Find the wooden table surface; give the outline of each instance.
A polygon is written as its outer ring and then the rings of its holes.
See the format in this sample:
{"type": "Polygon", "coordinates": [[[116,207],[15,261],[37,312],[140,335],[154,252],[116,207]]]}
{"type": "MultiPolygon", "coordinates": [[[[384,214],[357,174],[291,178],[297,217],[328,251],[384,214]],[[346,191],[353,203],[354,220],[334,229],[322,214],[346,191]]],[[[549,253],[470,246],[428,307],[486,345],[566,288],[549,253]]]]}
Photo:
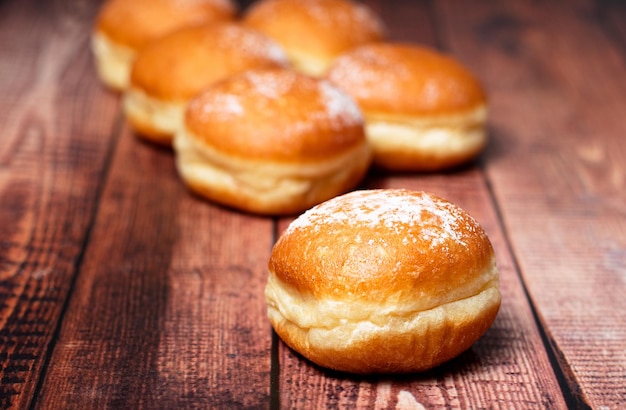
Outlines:
{"type": "Polygon", "coordinates": [[[267,320],[263,293],[267,262],[273,242],[291,219],[253,216],[216,206],[188,193],[175,172],[172,152],[137,140],[121,114],[120,97],[103,88],[96,78],[88,39],[100,1],[70,1],[0,0],[0,406],[5,408],[160,409],[204,408],[547,409],[626,409],[626,3],[614,1],[366,1],[388,23],[390,39],[434,46],[455,56],[477,74],[489,93],[489,147],[475,164],[451,172],[427,174],[393,174],[371,171],[362,187],[402,187],[430,191],[451,200],[474,215],[485,228],[494,244],[501,276],[502,306],[494,325],[473,347],[456,359],[427,373],[399,376],[356,377],[320,369],[290,351],[272,331],[267,320]]]}

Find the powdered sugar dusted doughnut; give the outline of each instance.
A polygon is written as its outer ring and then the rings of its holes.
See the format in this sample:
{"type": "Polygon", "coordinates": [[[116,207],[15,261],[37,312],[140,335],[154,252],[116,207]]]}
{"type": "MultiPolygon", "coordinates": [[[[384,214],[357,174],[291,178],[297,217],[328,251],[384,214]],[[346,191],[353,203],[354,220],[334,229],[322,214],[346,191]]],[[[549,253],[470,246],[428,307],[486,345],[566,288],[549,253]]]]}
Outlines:
{"type": "Polygon", "coordinates": [[[338,370],[359,373],[413,372],[429,369],[456,356],[471,346],[492,325],[500,306],[499,280],[492,246],[483,229],[470,215],[450,202],[428,193],[405,190],[383,190],[354,191],[329,200],[305,212],[290,225],[274,246],[269,263],[269,276],[266,292],[269,319],[279,336],[292,348],[319,365],[338,370]]]}
{"type": "Polygon", "coordinates": [[[374,164],[382,168],[405,171],[432,171],[450,168],[463,164],[476,157],[483,149],[487,141],[486,128],[487,113],[486,96],[481,85],[473,74],[456,60],[433,49],[417,45],[394,43],[377,43],[356,48],[336,59],[327,74],[327,78],[354,98],[364,113],[366,125],[366,133],[374,151],[374,164]]]}
{"type": "Polygon", "coordinates": [[[138,52],[132,68],[130,83],[124,94],[124,111],[129,122],[139,136],[164,145],[170,145],[174,134],[181,125],[185,107],[191,98],[213,83],[235,74],[254,68],[270,68],[285,67],[289,64],[285,53],[275,42],[260,33],[236,23],[228,22],[188,27],[176,31],[151,43],[138,52]]]}
{"type": "Polygon", "coordinates": [[[250,212],[265,214],[284,214],[301,212],[318,203],[349,190],[360,181],[368,169],[371,159],[371,152],[364,135],[363,119],[360,111],[352,99],[325,80],[316,79],[287,69],[251,70],[213,85],[191,101],[187,109],[183,129],[176,135],[174,146],[178,170],[183,180],[193,191],[216,202],[250,212]]]}
{"type": "Polygon", "coordinates": [[[124,90],[128,83],[132,63],[137,52],[150,42],[178,29],[187,26],[234,19],[237,12],[237,4],[232,0],[107,0],[103,4],[98,14],[92,34],[92,49],[99,78],[108,86],[119,91],[124,90]]]}
{"type": "Polygon", "coordinates": [[[383,39],[385,30],[382,20],[368,7],[356,1],[348,0],[262,0],[253,4],[247,11],[243,19],[244,23],[269,36],[283,46],[296,69],[311,75],[322,75],[335,57],[357,46],[383,39]]]}

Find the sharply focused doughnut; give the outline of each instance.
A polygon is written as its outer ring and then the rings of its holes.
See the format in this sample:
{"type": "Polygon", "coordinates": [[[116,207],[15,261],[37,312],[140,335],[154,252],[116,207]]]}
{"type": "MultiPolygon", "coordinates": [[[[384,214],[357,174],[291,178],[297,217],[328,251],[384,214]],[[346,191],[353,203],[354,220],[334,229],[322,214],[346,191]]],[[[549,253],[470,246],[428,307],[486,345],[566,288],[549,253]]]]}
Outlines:
{"type": "Polygon", "coordinates": [[[254,68],[270,68],[287,67],[288,61],[283,50],[272,40],[254,30],[236,23],[223,23],[219,22],[181,29],[152,42],[137,53],[131,72],[130,83],[124,95],[124,111],[129,122],[139,136],[164,145],[170,145],[174,134],[181,125],[184,111],[189,100],[209,85],[230,76],[254,68]]]}
{"type": "Polygon", "coordinates": [[[274,246],[269,262],[269,277],[265,292],[269,319],[278,336],[291,348],[318,365],[336,370],[357,373],[401,373],[427,370],[455,357],[467,349],[485,333],[495,319],[500,305],[499,278],[492,246],[486,234],[477,221],[457,206],[433,194],[399,189],[353,191],[311,208],[292,222],[274,246]]]}
{"type": "Polygon", "coordinates": [[[131,64],[137,51],[150,42],[182,27],[216,21],[231,20],[235,18],[237,11],[236,3],[232,0],[107,0],[102,6],[97,17],[92,35],[92,47],[98,76],[103,83],[115,90],[123,90],[127,87],[131,64]]]}
{"type": "Polygon", "coordinates": [[[368,6],[351,0],[260,0],[253,4],[243,16],[244,23],[269,36],[283,46],[296,69],[311,75],[322,75],[335,57],[357,46],[383,39],[385,35],[384,23],[368,6]]]}
{"type": "Polygon", "coordinates": [[[486,96],[480,83],[470,71],[453,58],[430,48],[415,45],[394,43],[378,43],[360,47],[349,52],[337,59],[327,73],[327,78],[352,96],[358,103],[365,117],[366,133],[374,151],[374,164],[380,168],[403,171],[433,171],[447,169],[466,163],[477,156],[485,147],[487,140],[486,127],[487,113],[486,96]]]}
{"type": "Polygon", "coordinates": [[[244,211],[262,214],[287,214],[301,212],[316,204],[355,187],[366,173],[371,161],[371,150],[365,138],[362,115],[353,100],[326,81],[285,69],[250,70],[214,84],[192,100],[186,110],[183,128],[175,135],[174,146],[177,168],[182,179],[191,190],[212,201],[244,211]]]}

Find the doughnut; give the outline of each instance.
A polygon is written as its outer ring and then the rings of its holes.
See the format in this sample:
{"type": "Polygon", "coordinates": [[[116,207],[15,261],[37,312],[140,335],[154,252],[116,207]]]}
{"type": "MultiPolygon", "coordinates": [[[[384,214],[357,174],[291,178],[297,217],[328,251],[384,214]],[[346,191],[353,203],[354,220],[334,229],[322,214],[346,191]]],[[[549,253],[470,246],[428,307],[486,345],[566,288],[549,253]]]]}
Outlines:
{"type": "Polygon", "coordinates": [[[275,68],[288,66],[288,60],[283,50],[272,40],[254,30],[233,22],[220,22],[180,29],[150,43],[137,53],[131,71],[130,82],[124,94],[123,103],[124,112],[131,126],[138,136],[154,142],[170,146],[175,133],[181,125],[184,111],[187,104],[194,96],[211,84],[232,75],[254,68],[275,68]]]}
{"type": "Polygon", "coordinates": [[[328,70],[326,78],[353,97],[361,109],[365,118],[366,133],[374,152],[374,166],[383,169],[397,171],[440,171],[460,166],[475,158],[485,147],[487,140],[486,128],[487,104],[485,92],[476,77],[456,60],[433,49],[418,45],[387,42],[367,45],[354,49],[338,58],[328,70]]]}
{"type": "Polygon", "coordinates": [[[385,29],[382,21],[368,6],[349,0],[260,0],[252,5],[243,15],[243,22],[274,39],[285,49],[295,69],[310,75],[321,76],[335,57],[357,46],[384,39],[385,29]]]}
{"type": "Polygon", "coordinates": [[[452,359],[466,350],[485,333],[494,321],[500,306],[499,276],[491,243],[478,222],[456,205],[431,193],[401,189],[355,190],[326,201],[308,210],[293,221],[273,246],[268,265],[269,275],[265,291],[269,321],[280,338],[295,351],[317,365],[338,371],[361,374],[418,372],[428,370],[452,359]]]}
{"type": "Polygon", "coordinates": [[[371,162],[371,150],[364,133],[363,117],[354,101],[327,81],[305,75],[290,69],[254,69],[228,78],[212,85],[191,100],[185,112],[184,123],[174,140],[176,166],[183,182],[195,193],[214,202],[245,212],[268,215],[294,214],[355,187],[364,176],[371,162]]]}
{"type": "Polygon", "coordinates": [[[231,20],[236,17],[237,10],[236,3],[232,0],[107,0],[99,10],[92,32],[91,47],[98,77],[104,84],[113,90],[120,91],[126,88],[133,59],[137,51],[151,41],[182,27],[215,21],[231,20]]]}

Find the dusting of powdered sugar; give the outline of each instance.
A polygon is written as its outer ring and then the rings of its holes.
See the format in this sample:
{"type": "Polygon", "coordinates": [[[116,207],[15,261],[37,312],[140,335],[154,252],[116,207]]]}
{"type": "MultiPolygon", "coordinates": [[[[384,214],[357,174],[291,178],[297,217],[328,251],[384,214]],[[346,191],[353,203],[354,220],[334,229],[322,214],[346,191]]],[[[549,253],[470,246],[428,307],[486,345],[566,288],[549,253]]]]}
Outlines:
{"type": "Polygon", "coordinates": [[[243,115],[244,111],[239,97],[235,95],[229,94],[216,94],[215,97],[214,103],[224,114],[237,115],[243,115]]]}
{"type": "MultiPolygon", "coordinates": [[[[298,111],[298,105],[291,95],[303,95],[307,98],[313,98],[319,101],[318,106],[305,112],[291,116],[292,123],[290,125],[296,133],[301,132],[306,133],[323,122],[328,122],[330,126],[339,128],[363,124],[363,118],[359,108],[353,99],[326,80],[306,76],[290,70],[282,69],[265,69],[247,71],[234,78],[235,83],[230,91],[225,92],[219,87],[211,89],[192,101],[190,107],[204,117],[220,117],[229,118],[237,116],[243,117],[246,113],[246,107],[251,107],[250,100],[254,101],[265,110],[273,110],[287,108],[292,104],[294,109],[298,111]],[[302,89],[303,93],[293,92],[298,89],[302,89]]],[[[343,133],[337,138],[344,138],[343,133]]]]}
{"type": "Polygon", "coordinates": [[[192,99],[187,110],[192,111],[201,118],[226,118],[239,117],[245,114],[245,110],[242,104],[241,99],[238,95],[225,93],[217,91],[219,92],[208,92],[201,95],[198,98],[192,99]]]}
{"type": "Polygon", "coordinates": [[[257,95],[269,100],[277,101],[289,95],[294,88],[309,88],[311,93],[317,93],[322,109],[318,112],[312,111],[307,114],[307,126],[314,126],[317,116],[325,118],[333,124],[341,124],[341,126],[359,124],[363,122],[361,111],[353,99],[326,80],[306,77],[301,74],[287,70],[274,71],[252,70],[244,74],[245,80],[250,86],[249,95],[257,95]]]}
{"type": "MultiPolygon", "coordinates": [[[[383,33],[383,24],[368,7],[362,4],[350,1],[343,3],[330,1],[310,0],[300,2],[303,11],[317,22],[320,27],[335,27],[339,28],[348,27],[357,27],[363,30],[363,28],[370,28],[378,33],[383,33]]],[[[357,33],[346,32],[348,35],[357,33]]]]}
{"type": "Polygon", "coordinates": [[[282,47],[268,37],[258,32],[238,24],[233,23],[231,24],[224,24],[219,26],[219,44],[226,49],[235,51],[245,56],[253,56],[260,59],[266,59],[280,65],[287,66],[289,61],[287,56],[282,47]]]}
{"type": "Polygon", "coordinates": [[[469,228],[471,232],[476,224],[473,218],[456,206],[449,202],[427,193],[397,189],[355,191],[332,199],[312,208],[293,221],[287,229],[286,234],[303,229],[312,229],[316,231],[329,227],[333,229],[338,226],[359,226],[365,229],[383,226],[395,234],[404,235],[401,241],[407,245],[418,240],[429,242],[431,247],[443,246],[450,240],[465,246],[464,230],[469,228]],[[419,232],[420,238],[413,237],[413,232],[419,232]]]}
{"type": "Polygon", "coordinates": [[[245,73],[245,81],[250,84],[250,93],[254,93],[271,100],[275,100],[280,98],[287,94],[294,85],[297,80],[297,74],[283,70],[280,75],[274,72],[256,71],[252,70],[245,73]]]}
{"type": "Polygon", "coordinates": [[[354,100],[346,94],[334,86],[329,82],[325,80],[321,80],[319,83],[319,87],[322,98],[323,105],[332,122],[340,122],[343,124],[357,124],[363,121],[363,117],[359,108],[354,100]]]}
{"type": "Polygon", "coordinates": [[[408,81],[412,77],[412,72],[401,60],[391,55],[394,45],[373,44],[358,48],[353,51],[338,58],[328,73],[328,77],[333,83],[343,87],[358,100],[360,99],[367,100],[383,95],[402,95],[405,91],[398,88],[404,81],[408,81]]]}

